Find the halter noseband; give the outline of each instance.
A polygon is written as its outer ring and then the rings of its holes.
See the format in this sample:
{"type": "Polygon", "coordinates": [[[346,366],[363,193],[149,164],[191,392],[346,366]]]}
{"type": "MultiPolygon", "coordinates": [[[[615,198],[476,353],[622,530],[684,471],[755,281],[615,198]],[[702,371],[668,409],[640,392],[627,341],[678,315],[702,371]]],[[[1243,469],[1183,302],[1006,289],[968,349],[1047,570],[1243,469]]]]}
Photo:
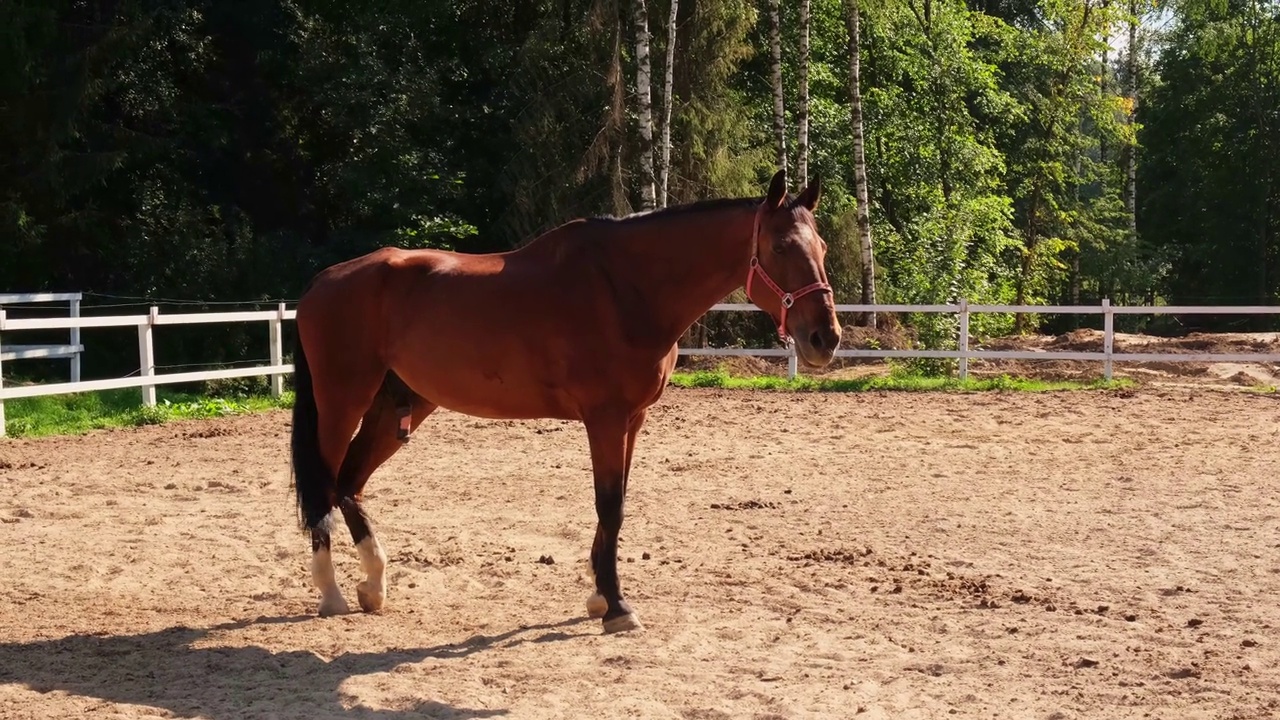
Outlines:
{"type": "Polygon", "coordinates": [[[785,343],[792,341],[785,328],[788,310],[798,298],[816,291],[834,292],[827,282],[818,281],[793,292],[784,292],[777,283],[773,281],[760,263],[758,257],[758,236],[764,206],[762,202],[757,211],[753,222],[752,251],[746,285],[747,298],[755,302],[751,295],[753,277],[758,273],[762,281],[779,297],[781,304],[781,315],[778,324],[778,334],[785,343]]]}

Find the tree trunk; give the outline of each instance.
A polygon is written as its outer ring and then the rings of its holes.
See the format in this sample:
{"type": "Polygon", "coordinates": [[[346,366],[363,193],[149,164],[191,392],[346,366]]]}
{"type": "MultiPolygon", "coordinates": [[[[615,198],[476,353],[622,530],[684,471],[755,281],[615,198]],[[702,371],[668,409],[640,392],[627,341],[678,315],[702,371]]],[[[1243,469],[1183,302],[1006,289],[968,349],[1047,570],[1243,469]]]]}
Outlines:
{"type": "Polygon", "coordinates": [[[808,165],[809,153],[808,136],[809,114],[809,94],[808,89],[810,18],[810,0],[801,0],[800,7],[799,107],[798,116],[798,164],[797,168],[798,180],[801,187],[808,182],[808,165]]]}
{"type": "Polygon", "coordinates": [[[671,144],[670,137],[673,96],[673,71],[674,53],[677,39],[676,24],[679,0],[670,0],[670,10],[668,23],[665,65],[664,92],[663,98],[664,102],[661,135],[661,170],[659,200],[659,206],[665,208],[668,203],[668,194],[671,144]]]}
{"type": "MultiPolygon", "coordinates": [[[[1135,121],[1138,99],[1137,31],[1138,25],[1139,0],[1130,0],[1131,17],[1129,21],[1126,66],[1126,75],[1127,93],[1129,102],[1127,123],[1131,128],[1135,121]]],[[[1124,203],[1131,236],[1136,236],[1136,142],[1131,142],[1124,150],[1125,180],[1124,203]]]]}
{"type": "Polygon", "coordinates": [[[626,87],[623,60],[624,26],[621,8],[613,7],[613,12],[616,16],[617,21],[614,25],[614,34],[607,79],[612,99],[612,107],[606,123],[609,152],[605,157],[610,160],[610,183],[613,212],[618,215],[628,214],[633,207],[629,198],[623,172],[623,141],[625,137],[625,107],[626,87]]]}
{"type": "Polygon", "coordinates": [[[653,131],[651,93],[651,71],[649,45],[649,33],[647,27],[647,9],[645,0],[633,0],[634,24],[637,67],[636,81],[637,85],[639,124],[641,138],[640,153],[640,184],[642,209],[649,210],[655,208],[655,180],[653,156],[653,131]]]}
{"type": "MultiPolygon", "coordinates": [[[[1081,273],[1081,255],[1084,249],[1081,241],[1077,238],[1077,247],[1071,252],[1069,285],[1070,303],[1074,305],[1080,305],[1081,287],[1082,280],[1081,273]]],[[[1083,156],[1078,149],[1075,154],[1073,185],[1075,206],[1080,207],[1080,179],[1082,175],[1083,156]]],[[[1080,327],[1080,315],[1072,314],[1070,319],[1072,329],[1080,327]]],[[[1077,120],[1077,132],[1079,132],[1083,121],[1077,120]]],[[[1102,147],[1100,142],[1100,153],[1102,147]]]]}
{"type": "MultiPolygon", "coordinates": [[[[1020,265],[1020,271],[1016,286],[1015,305],[1027,305],[1027,287],[1031,280],[1032,266],[1039,233],[1038,220],[1039,210],[1042,199],[1041,179],[1037,177],[1034,183],[1028,211],[1027,225],[1020,265]]],[[[1026,331],[1026,317],[1024,313],[1018,311],[1015,315],[1015,332],[1020,334],[1026,331]]],[[[1052,132],[1052,124],[1049,131],[1052,132]]]]}
{"type": "Polygon", "coordinates": [[[787,166],[785,123],[785,114],[780,41],[780,21],[779,0],[769,0],[771,60],[771,72],[774,108],[773,117],[773,127],[775,138],[777,167],[784,170],[787,166]]]}
{"type": "MultiPolygon", "coordinates": [[[[1110,19],[1103,29],[1099,86],[1100,96],[1104,104],[1106,101],[1108,73],[1110,31],[1110,19]]],[[[1107,159],[1107,153],[1106,138],[1104,134],[1099,132],[1099,163],[1105,166],[1107,159]]],[[[1104,0],[1101,4],[1104,14],[1109,6],[1109,0],[1104,0]]]]}
{"type": "MultiPolygon", "coordinates": [[[[876,300],[874,273],[874,261],[869,214],[869,193],[866,174],[864,134],[860,88],[860,13],[859,0],[846,0],[846,14],[849,36],[849,80],[851,129],[853,140],[857,223],[862,267],[861,304],[875,304],[876,300]]],[[[876,324],[876,313],[870,312],[864,315],[865,326],[874,328],[876,324]]]]}

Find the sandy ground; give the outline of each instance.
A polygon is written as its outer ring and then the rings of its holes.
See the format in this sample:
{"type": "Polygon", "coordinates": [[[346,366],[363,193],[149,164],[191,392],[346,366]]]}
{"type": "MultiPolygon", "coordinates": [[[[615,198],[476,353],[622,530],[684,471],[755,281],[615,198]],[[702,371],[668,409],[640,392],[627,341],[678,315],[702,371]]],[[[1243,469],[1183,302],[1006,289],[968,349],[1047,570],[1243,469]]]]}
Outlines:
{"type": "MultiPolygon", "coordinates": [[[[672,390],[654,410],[638,448],[622,545],[624,589],[646,626],[640,633],[606,636],[585,615],[585,560],[594,528],[589,462],[581,426],[551,421],[492,423],[440,411],[372,480],[369,507],[391,559],[386,612],[315,619],[306,540],[296,529],[288,482],[286,413],[55,438],[0,441],[0,718],[92,717],[289,718],[956,718],[1275,718],[1280,710],[1280,398],[1238,392],[1143,389],[1076,394],[908,394],[808,395],[672,390]]],[[[348,536],[335,545],[340,579],[353,607],[357,565],[348,536]]]]}

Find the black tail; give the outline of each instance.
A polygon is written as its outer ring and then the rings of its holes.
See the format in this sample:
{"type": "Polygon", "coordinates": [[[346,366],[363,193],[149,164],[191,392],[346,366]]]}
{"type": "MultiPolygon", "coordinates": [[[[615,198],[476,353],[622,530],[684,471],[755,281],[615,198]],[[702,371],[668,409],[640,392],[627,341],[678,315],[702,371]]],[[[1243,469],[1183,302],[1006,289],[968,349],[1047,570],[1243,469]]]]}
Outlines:
{"type": "Polygon", "coordinates": [[[312,379],[300,335],[295,340],[294,363],[294,377],[295,397],[292,412],[291,451],[295,491],[302,529],[306,533],[320,525],[333,509],[332,499],[336,481],[327,467],[320,452],[318,433],[318,414],[312,383],[312,379]]]}

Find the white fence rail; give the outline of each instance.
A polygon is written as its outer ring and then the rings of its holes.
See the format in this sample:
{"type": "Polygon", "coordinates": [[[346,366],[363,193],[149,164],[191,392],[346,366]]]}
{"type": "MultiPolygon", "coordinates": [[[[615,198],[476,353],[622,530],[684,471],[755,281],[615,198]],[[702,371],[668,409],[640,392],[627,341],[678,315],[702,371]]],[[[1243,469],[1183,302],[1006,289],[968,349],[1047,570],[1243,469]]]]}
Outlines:
{"type": "MultiPolygon", "coordinates": [[[[0,436],[4,435],[4,402],[11,399],[135,387],[140,388],[144,405],[155,405],[157,385],[218,379],[270,375],[272,394],[278,397],[283,391],[283,375],[293,372],[293,366],[283,363],[282,325],[286,321],[296,319],[296,312],[282,303],[270,311],[161,314],[155,306],[145,315],[80,317],[79,294],[0,295],[0,436]],[[270,364],[218,370],[156,374],[153,334],[155,328],[170,325],[210,324],[232,322],[267,322],[269,329],[270,364]],[[79,328],[128,327],[137,327],[140,368],[138,376],[85,381],[79,380],[79,328]],[[74,357],[72,381],[5,388],[3,384],[3,362],[35,357],[74,357]],[[40,298],[24,302],[39,302],[60,299],[74,302],[69,318],[7,319],[2,304],[17,297],[40,298]],[[70,346],[40,346],[42,350],[4,343],[5,333],[66,328],[72,332],[70,346]]],[[[1112,378],[1113,362],[1280,362],[1280,353],[1114,353],[1114,315],[1216,314],[1280,315],[1280,306],[1113,306],[1105,299],[1099,306],[1034,306],[970,305],[966,301],[942,305],[836,304],[836,312],[958,313],[959,327],[956,350],[931,350],[843,349],[836,351],[836,358],[957,358],[959,377],[967,377],[969,359],[1092,360],[1103,362],[1105,378],[1112,378]],[[972,313],[1016,313],[1038,314],[1102,314],[1104,329],[1103,349],[1098,352],[1074,351],[999,351],[970,349],[969,320],[972,313]]],[[[788,357],[789,377],[798,373],[794,346],[783,348],[680,348],[681,356],[735,356],[788,357]]],[[[761,312],[754,304],[724,303],[711,307],[712,312],[761,312]]]]}
{"type": "MultiPolygon", "coordinates": [[[[1228,315],[1280,315],[1280,306],[1112,306],[1107,298],[1098,306],[1006,305],[969,304],[965,299],[956,304],[920,305],[880,304],[837,304],[835,308],[838,313],[871,312],[928,313],[958,314],[957,350],[931,350],[839,349],[834,356],[841,358],[938,358],[958,360],[958,376],[964,380],[968,375],[968,361],[977,359],[1074,360],[1094,360],[1103,362],[1105,379],[1113,379],[1113,362],[1280,362],[1280,353],[1114,353],[1114,315],[1178,315],[1201,314],[1228,315]],[[1003,351],[970,349],[969,319],[973,313],[1079,314],[1103,316],[1103,349],[1099,351],[1003,351]]],[[[730,348],[682,349],[681,354],[694,355],[729,356],[741,355],[787,357],[789,379],[797,375],[797,359],[795,347],[770,349],[730,348]]],[[[761,311],[752,303],[722,303],[712,306],[713,311],[761,311]]]]}
{"type": "Polygon", "coordinates": [[[76,376],[70,382],[10,387],[3,386],[4,362],[13,359],[26,359],[17,353],[11,359],[7,350],[0,354],[0,438],[5,435],[5,401],[12,399],[136,387],[141,389],[143,405],[152,406],[156,405],[156,389],[157,385],[220,379],[271,375],[271,393],[278,398],[283,392],[283,376],[293,371],[293,365],[283,363],[283,321],[296,319],[296,312],[280,302],[275,310],[243,312],[160,314],[158,307],[151,307],[146,315],[52,318],[8,319],[4,310],[0,307],[0,350],[11,347],[4,342],[5,334],[20,331],[59,329],[71,329],[78,340],[79,328],[137,327],[140,373],[136,376],[85,381],[79,379],[77,354],[76,376]],[[153,329],[158,326],[226,323],[230,322],[266,322],[269,329],[270,364],[226,369],[157,374],[154,353],[153,329]]]}
{"type": "MultiPolygon", "coordinates": [[[[80,336],[80,326],[69,328],[68,344],[48,345],[0,345],[0,362],[7,360],[36,359],[70,359],[70,380],[77,383],[81,377],[81,354],[84,350],[80,336]]],[[[79,318],[82,302],[82,293],[0,293],[0,312],[3,312],[4,306],[55,303],[67,303],[69,319],[79,318]]],[[[0,436],[4,435],[1,421],[0,423],[0,436]]],[[[3,408],[0,401],[0,419],[3,408]]]]}

